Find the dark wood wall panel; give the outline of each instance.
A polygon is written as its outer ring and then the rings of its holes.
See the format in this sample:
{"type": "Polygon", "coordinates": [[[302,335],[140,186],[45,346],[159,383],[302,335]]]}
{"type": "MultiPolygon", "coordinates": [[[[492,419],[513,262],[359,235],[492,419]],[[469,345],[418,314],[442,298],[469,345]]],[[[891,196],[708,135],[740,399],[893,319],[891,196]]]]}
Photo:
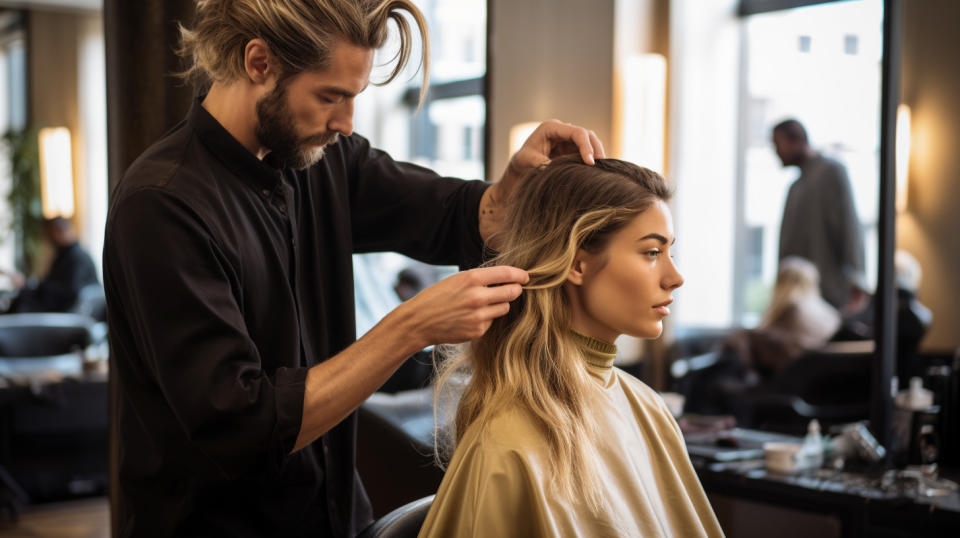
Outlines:
{"type": "Polygon", "coordinates": [[[108,165],[111,191],[126,169],[140,153],[184,117],[190,105],[193,89],[173,75],[184,67],[175,53],[178,41],[178,21],[188,25],[193,23],[194,4],[192,0],[152,0],[144,2],[132,2],[124,0],[104,0],[104,18],[107,59],[108,165]]]}

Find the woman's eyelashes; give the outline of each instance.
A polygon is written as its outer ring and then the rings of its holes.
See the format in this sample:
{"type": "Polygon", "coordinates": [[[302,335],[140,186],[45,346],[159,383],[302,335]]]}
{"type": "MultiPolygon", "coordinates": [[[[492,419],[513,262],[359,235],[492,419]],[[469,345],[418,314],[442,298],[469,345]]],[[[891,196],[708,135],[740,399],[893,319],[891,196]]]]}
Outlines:
{"type": "Polygon", "coordinates": [[[651,249],[643,252],[643,254],[652,260],[654,260],[658,258],[662,252],[660,249],[651,249]]]}

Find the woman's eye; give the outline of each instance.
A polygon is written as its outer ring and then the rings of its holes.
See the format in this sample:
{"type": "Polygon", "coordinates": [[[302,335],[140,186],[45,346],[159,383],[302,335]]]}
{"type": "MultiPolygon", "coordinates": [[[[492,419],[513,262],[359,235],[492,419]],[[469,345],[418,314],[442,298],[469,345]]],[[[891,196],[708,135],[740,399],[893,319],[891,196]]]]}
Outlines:
{"type": "Polygon", "coordinates": [[[658,257],[661,253],[661,251],[657,249],[652,249],[654,250],[645,251],[643,254],[648,257],[654,259],[658,257]]]}

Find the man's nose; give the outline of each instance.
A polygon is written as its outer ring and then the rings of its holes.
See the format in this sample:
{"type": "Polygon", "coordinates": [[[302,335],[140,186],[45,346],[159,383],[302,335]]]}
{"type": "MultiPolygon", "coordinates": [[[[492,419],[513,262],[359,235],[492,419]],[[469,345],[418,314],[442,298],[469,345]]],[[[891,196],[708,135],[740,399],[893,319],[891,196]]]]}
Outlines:
{"type": "Polygon", "coordinates": [[[345,136],[350,136],[353,131],[353,120],[354,104],[352,98],[345,98],[341,104],[336,108],[332,117],[328,125],[328,128],[345,136]]]}

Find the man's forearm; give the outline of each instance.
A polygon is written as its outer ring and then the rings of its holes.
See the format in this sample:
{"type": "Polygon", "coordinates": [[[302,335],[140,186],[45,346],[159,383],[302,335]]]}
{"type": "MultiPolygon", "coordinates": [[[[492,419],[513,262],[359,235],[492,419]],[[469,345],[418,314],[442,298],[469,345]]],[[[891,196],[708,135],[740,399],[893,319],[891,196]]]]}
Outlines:
{"type": "Polygon", "coordinates": [[[301,427],[293,452],[298,451],[331,429],[350,414],[368,397],[381,386],[406,358],[427,346],[411,337],[405,310],[399,309],[394,311],[356,342],[335,356],[311,368],[307,374],[301,427]]]}

